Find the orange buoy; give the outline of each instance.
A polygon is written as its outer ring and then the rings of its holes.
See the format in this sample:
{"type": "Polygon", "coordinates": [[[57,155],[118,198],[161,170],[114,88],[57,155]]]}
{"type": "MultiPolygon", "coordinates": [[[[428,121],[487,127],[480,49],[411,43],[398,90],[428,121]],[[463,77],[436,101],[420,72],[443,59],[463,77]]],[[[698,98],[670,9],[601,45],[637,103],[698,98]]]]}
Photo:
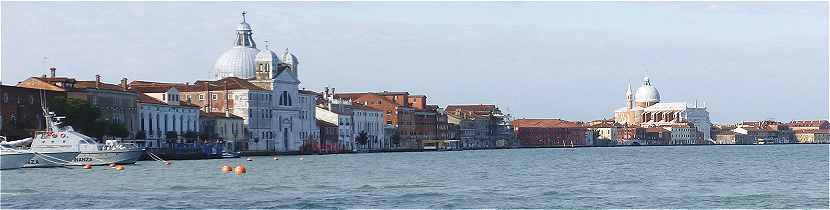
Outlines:
{"type": "Polygon", "coordinates": [[[121,171],[125,169],[123,165],[116,165],[115,168],[115,170],[121,171]]]}
{"type": "Polygon", "coordinates": [[[83,167],[83,169],[92,169],[92,168],[91,164],[85,164],[83,167]]]}
{"type": "Polygon", "coordinates": [[[234,170],[233,169],[231,166],[227,165],[223,165],[221,168],[222,172],[224,173],[228,173],[234,170]]]}
{"type": "Polygon", "coordinates": [[[253,158],[249,157],[245,160],[249,161],[253,161],[253,158]]]}
{"type": "Polygon", "coordinates": [[[237,175],[241,175],[246,173],[246,168],[242,165],[238,165],[234,170],[235,174],[237,175]]]}

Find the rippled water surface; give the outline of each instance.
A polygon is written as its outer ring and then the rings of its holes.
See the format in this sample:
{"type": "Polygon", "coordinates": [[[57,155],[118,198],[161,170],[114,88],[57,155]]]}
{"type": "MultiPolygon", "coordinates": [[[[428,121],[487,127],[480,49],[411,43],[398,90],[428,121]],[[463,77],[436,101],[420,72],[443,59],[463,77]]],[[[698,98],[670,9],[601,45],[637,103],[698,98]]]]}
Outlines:
{"type": "Polygon", "coordinates": [[[276,161],[268,157],[257,157],[252,163],[239,159],[176,161],[169,167],[155,162],[143,161],[120,172],[104,167],[97,167],[91,170],[61,168],[8,170],[0,172],[0,207],[5,208],[631,208],[828,208],[828,145],[757,145],[753,146],[686,146],[553,149],[524,149],[446,152],[389,153],[304,156],[302,161],[296,156],[285,156],[276,161]],[[248,174],[241,176],[221,173],[219,166],[226,164],[242,164],[248,168],[248,174]]]}

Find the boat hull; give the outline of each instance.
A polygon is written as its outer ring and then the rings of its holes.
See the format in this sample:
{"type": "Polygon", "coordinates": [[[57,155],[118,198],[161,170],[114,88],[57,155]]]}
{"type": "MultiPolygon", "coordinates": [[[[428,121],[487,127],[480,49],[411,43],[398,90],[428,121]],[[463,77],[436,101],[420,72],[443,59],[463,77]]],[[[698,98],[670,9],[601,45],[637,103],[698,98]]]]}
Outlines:
{"type": "Polygon", "coordinates": [[[46,153],[40,152],[42,153],[37,153],[23,166],[24,168],[47,167],[58,167],[62,166],[66,162],[72,161],[75,157],[79,155],[79,152],[56,152],[46,153]],[[60,160],[54,160],[58,158],[60,160]]]}
{"type": "Polygon", "coordinates": [[[96,165],[108,165],[113,163],[118,164],[133,164],[137,162],[143,154],[145,150],[127,150],[123,151],[98,151],[82,152],[69,163],[64,165],[71,166],[96,165]]]}
{"type": "Polygon", "coordinates": [[[2,152],[4,153],[0,153],[0,170],[13,169],[20,168],[31,160],[35,153],[26,153],[20,152],[8,153],[2,152]]]}

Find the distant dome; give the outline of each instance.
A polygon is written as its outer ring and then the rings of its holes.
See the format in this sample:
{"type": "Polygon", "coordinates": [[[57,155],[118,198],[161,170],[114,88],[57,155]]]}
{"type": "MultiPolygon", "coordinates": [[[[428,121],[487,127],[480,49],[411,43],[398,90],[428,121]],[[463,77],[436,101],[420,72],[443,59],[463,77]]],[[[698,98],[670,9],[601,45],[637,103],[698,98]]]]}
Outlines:
{"type": "Polygon", "coordinates": [[[652,86],[648,77],[643,78],[643,85],[637,89],[635,97],[635,102],[658,102],[660,101],[660,97],[659,92],[656,87],[652,86]]]}
{"type": "Polygon", "coordinates": [[[289,52],[287,48],[282,57],[282,61],[286,63],[294,65],[298,64],[298,60],[297,57],[289,52]]]}
{"type": "Polygon", "coordinates": [[[280,62],[280,61],[279,57],[276,52],[273,51],[269,49],[267,49],[259,52],[256,56],[256,61],[272,61],[276,62],[272,65],[275,66],[280,62]]]}
{"type": "Polygon", "coordinates": [[[259,49],[248,47],[234,47],[224,52],[217,60],[214,66],[214,69],[216,73],[216,79],[221,79],[227,77],[236,77],[246,79],[254,78],[256,70],[256,63],[255,63],[257,55],[260,51],[259,49]]]}

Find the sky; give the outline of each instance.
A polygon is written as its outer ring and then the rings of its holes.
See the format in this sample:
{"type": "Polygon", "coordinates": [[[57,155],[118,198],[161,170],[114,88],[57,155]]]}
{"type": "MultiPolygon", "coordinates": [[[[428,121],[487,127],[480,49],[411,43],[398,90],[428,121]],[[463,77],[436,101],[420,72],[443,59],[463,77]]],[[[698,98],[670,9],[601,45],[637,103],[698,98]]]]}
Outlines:
{"type": "Polygon", "coordinates": [[[415,2],[1,2],[0,8],[0,79],[3,84],[13,85],[31,76],[47,74],[49,65],[57,67],[59,75],[90,81],[99,73],[106,82],[117,83],[121,79],[169,82],[190,82],[209,79],[216,59],[234,44],[236,26],[245,10],[258,47],[262,49],[267,39],[279,54],[287,48],[299,58],[299,75],[302,88],[319,91],[328,85],[339,92],[400,91],[427,95],[429,104],[496,104],[516,118],[555,118],[584,121],[612,117],[613,110],[625,106],[625,93],[628,83],[636,90],[646,74],[658,89],[663,102],[706,102],[712,122],[721,123],[772,119],[781,121],[828,118],[828,2],[415,2]]]}

